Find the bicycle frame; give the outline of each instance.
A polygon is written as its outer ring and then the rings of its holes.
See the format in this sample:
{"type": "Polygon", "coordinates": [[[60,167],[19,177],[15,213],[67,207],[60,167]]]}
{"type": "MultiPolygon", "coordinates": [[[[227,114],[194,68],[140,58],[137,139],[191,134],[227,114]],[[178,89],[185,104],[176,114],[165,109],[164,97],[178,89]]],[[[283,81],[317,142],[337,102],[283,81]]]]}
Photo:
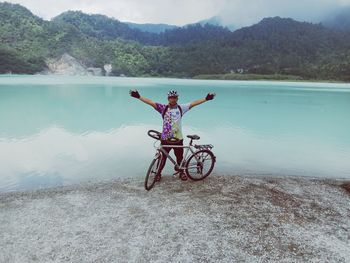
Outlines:
{"type": "Polygon", "coordinates": [[[169,145],[161,145],[156,148],[158,152],[159,151],[162,152],[166,157],[167,158],[175,165],[175,169],[182,169],[186,168],[184,166],[187,160],[187,155],[190,150],[193,155],[196,151],[193,150],[191,144],[187,145],[189,146],[179,145],[171,145],[167,144],[169,145]],[[174,159],[163,149],[165,148],[182,148],[186,149],[182,160],[179,166],[174,159]]]}

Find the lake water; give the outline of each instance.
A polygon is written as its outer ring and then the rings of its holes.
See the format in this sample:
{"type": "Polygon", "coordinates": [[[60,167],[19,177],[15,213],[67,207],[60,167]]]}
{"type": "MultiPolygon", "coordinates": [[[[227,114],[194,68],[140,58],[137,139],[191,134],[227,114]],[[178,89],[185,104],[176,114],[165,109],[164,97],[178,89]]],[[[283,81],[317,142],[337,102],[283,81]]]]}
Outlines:
{"type": "MultiPolygon", "coordinates": [[[[154,154],[153,139],[147,136],[148,129],[160,130],[162,122],[161,115],[151,107],[129,96],[128,91],[132,88],[138,89],[140,94],[157,102],[167,103],[166,94],[169,89],[176,89],[180,94],[179,103],[185,103],[204,97],[210,91],[216,92],[216,99],[193,108],[183,116],[183,134],[198,134],[201,138],[199,143],[214,145],[213,151],[218,156],[214,173],[221,174],[304,176],[340,178],[350,178],[350,84],[250,81],[222,81],[143,78],[34,76],[1,75],[0,83],[0,192],[32,189],[90,181],[110,180],[116,178],[143,176],[154,154]]],[[[168,160],[164,173],[170,175],[173,169],[168,160]]]]}

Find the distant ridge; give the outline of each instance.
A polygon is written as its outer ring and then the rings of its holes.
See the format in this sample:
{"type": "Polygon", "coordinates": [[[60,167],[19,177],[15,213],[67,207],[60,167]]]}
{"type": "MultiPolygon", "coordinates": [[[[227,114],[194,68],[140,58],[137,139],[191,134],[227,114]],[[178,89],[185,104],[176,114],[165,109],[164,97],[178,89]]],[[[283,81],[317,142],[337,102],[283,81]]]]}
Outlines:
{"type": "Polygon", "coordinates": [[[178,27],[179,26],[164,24],[156,24],[148,23],[142,24],[127,22],[123,22],[126,24],[131,28],[139,29],[140,30],[144,32],[156,33],[158,34],[164,32],[164,31],[174,29],[178,27]]]}

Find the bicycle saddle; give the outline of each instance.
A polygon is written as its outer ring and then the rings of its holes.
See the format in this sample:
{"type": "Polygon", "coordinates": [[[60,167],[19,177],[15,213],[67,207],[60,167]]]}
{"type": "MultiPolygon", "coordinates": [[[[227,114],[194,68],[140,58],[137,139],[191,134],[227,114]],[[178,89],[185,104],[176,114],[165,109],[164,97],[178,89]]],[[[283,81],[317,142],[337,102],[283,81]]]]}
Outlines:
{"type": "Polygon", "coordinates": [[[194,140],[198,140],[201,138],[197,135],[187,135],[187,137],[192,139],[194,140]]]}

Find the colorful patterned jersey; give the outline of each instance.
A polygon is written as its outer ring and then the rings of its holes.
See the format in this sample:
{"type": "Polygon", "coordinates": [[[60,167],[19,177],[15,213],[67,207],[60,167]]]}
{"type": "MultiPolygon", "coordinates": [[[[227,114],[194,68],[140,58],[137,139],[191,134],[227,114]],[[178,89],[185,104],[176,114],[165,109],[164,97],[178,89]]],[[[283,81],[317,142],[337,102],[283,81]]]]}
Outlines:
{"type": "MultiPolygon", "coordinates": [[[[177,140],[182,140],[183,138],[182,134],[181,119],[181,113],[178,107],[178,105],[181,107],[182,111],[182,115],[183,115],[188,111],[189,111],[190,106],[190,103],[185,104],[179,104],[172,108],[169,106],[166,113],[165,113],[163,121],[163,126],[161,139],[164,140],[168,140],[172,138],[179,139],[177,140]]],[[[162,115],[167,105],[166,104],[156,103],[156,110],[162,115]]]]}

